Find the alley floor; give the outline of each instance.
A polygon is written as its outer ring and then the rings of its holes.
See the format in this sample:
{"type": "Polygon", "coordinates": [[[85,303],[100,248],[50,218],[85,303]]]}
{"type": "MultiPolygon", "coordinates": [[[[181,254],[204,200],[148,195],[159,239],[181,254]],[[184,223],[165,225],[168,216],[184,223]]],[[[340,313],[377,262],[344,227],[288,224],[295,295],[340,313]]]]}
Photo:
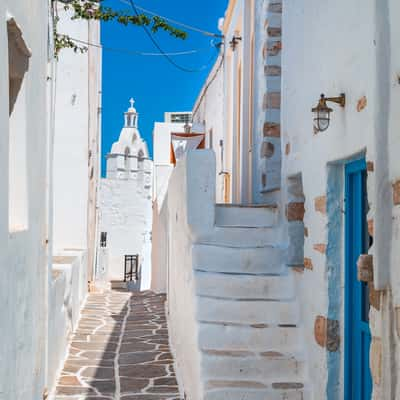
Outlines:
{"type": "Polygon", "coordinates": [[[83,310],[79,326],[72,339],[69,354],[59,378],[56,390],[55,400],[107,400],[180,400],[173,364],[173,359],[169,349],[167,329],[164,308],[165,296],[149,292],[137,293],[111,291],[104,294],[90,294],[83,310]]]}

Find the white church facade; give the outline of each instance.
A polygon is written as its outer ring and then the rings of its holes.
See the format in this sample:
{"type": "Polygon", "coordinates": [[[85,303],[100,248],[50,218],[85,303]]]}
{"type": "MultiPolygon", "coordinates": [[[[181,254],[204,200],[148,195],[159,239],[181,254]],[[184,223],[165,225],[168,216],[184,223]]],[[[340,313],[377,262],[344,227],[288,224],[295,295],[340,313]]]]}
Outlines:
{"type": "Polygon", "coordinates": [[[98,281],[108,282],[123,281],[131,282],[136,289],[145,290],[150,288],[151,280],[151,240],[152,218],[152,183],[153,163],[150,159],[147,144],[142,138],[138,129],[138,115],[132,98],[130,107],[124,114],[124,125],[121,131],[118,141],[114,142],[110,152],[107,156],[107,165],[106,178],[101,179],[99,201],[99,220],[97,269],[96,273],[98,281]]]}

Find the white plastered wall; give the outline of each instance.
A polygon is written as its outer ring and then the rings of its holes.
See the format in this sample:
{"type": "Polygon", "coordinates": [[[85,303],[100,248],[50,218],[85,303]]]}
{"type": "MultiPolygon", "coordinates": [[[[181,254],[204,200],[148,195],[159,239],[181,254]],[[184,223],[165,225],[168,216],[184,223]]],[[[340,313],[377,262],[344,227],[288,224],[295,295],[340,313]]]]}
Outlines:
{"type": "Polygon", "coordinates": [[[206,137],[206,148],[211,149],[215,152],[217,165],[216,173],[217,173],[216,181],[217,185],[216,194],[216,199],[217,203],[224,203],[224,166],[222,162],[224,147],[223,116],[224,112],[223,87],[223,81],[224,61],[221,54],[217,59],[202,88],[193,108],[193,121],[204,125],[204,129],[206,137]]]}
{"type": "MultiPolygon", "coordinates": [[[[93,230],[89,226],[89,216],[91,227],[95,228],[96,187],[98,183],[99,173],[99,126],[100,122],[98,115],[100,103],[99,94],[101,87],[100,73],[101,69],[101,51],[95,51],[91,48],[89,52],[81,54],[69,49],[62,50],[57,65],[54,154],[54,248],[56,252],[68,248],[88,250],[88,235],[90,231],[90,240],[94,242],[93,230]]],[[[71,20],[71,12],[65,12],[60,5],[58,31],[84,41],[99,39],[100,24],[81,20],[71,20]]]]}
{"type": "MultiPolygon", "coordinates": [[[[393,299],[397,296],[396,274],[389,275],[397,253],[390,237],[396,229],[391,220],[392,207],[391,184],[399,175],[399,165],[393,153],[400,127],[398,115],[394,110],[398,108],[400,87],[398,81],[399,61],[398,28],[393,19],[399,6],[393,0],[322,3],[316,0],[302,2],[283,1],[282,117],[282,147],[290,146],[288,155],[283,154],[282,186],[290,175],[301,173],[305,198],[305,214],[304,223],[309,235],[305,238],[304,256],[312,261],[313,269],[306,269],[298,278],[304,333],[315,398],[337,399],[343,396],[343,351],[344,333],[343,326],[344,280],[343,261],[338,267],[338,282],[331,282],[332,272],[329,257],[331,251],[343,259],[343,219],[333,220],[329,210],[329,200],[334,192],[339,199],[337,206],[344,208],[343,196],[330,178],[335,174],[342,180],[344,163],[348,160],[365,156],[375,170],[368,172],[369,219],[374,219],[374,244],[370,251],[374,254],[375,284],[378,289],[393,289],[393,299]],[[314,336],[314,324],[317,314],[339,320],[341,345],[339,353],[333,355],[317,345],[314,336]],[[334,104],[329,130],[317,134],[313,132],[311,107],[315,106],[321,93],[336,97],[342,92],[346,94],[346,107],[342,109],[334,104]],[[315,199],[320,196],[328,196],[328,215],[315,210],[315,199]],[[334,240],[328,233],[339,223],[339,236],[334,240]],[[327,254],[322,254],[313,247],[319,244],[327,244],[327,254]],[[366,106],[358,111],[357,106],[365,95],[366,106]],[[331,291],[335,284],[338,291],[331,291]]],[[[371,350],[375,372],[377,359],[381,361],[380,384],[374,387],[374,399],[394,398],[394,376],[399,373],[393,371],[394,354],[393,321],[394,317],[389,290],[381,298],[381,312],[371,308],[371,331],[375,341],[381,344],[380,350],[375,347],[371,350]]],[[[286,193],[282,191],[284,205],[286,193]]]]}
{"type": "MultiPolygon", "coordinates": [[[[0,255],[1,278],[0,283],[0,334],[2,342],[0,349],[0,399],[40,399],[46,386],[47,290],[48,275],[47,252],[47,199],[48,189],[46,181],[47,143],[46,74],[48,55],[48,5],[47,1],[5,0],[0,2],[0,61],[1,65],[0,84],[0,163],[0,240],[2,244],[0,255]],[[20,229],[15,230],[9,226],[9,184],[10,136],[12,132],[9,125],[9,101],[8,96],[9,86],[7,22],[13,17],[21,32],[23,40],[30,51],[29,66],[24,77],[24,111],[18,118],[25,118],[27,128],[24,132],[26,143],[25,161],[26,187],[26,224],[20,229]]],[[[17,129],[24,129],[22,124],[17,129]]],[[[13,151],[20,152],[16,147],[13,151]]]]}

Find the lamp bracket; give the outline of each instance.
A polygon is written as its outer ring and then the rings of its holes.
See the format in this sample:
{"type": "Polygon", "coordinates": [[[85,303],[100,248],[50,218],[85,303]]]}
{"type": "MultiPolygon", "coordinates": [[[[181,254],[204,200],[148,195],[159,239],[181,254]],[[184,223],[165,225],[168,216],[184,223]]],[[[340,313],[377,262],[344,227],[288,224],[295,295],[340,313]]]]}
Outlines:
{"type": "MultiPolygon", "coordinates": [[[[341,107],[345,107],[346,102],[346,98],[344,93],[341,93],[340,96],[336,97],[325,97],[324,95],[324,100],[326,101],[333,102],[340,105],[341,107]]],[[[321,96],[322,98],[322,95],[321,96]]]]}

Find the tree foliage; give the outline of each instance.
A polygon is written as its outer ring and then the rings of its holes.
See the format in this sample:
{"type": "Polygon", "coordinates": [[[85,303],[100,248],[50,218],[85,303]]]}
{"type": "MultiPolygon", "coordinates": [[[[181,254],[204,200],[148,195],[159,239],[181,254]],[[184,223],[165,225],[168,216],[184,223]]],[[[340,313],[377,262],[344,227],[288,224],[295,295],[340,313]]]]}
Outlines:
{"type": "MultiPolygon", "coordinates": [[[[126,26],[131,25],[149,27],[154,33],[160,30],[167,32],[172,36],[181,39],[186,39],[187,33],[170,25],[162,18],[158,16],[154,16],[150,17],[144,14],[132,14],[125,11],[118,10],[102,5],[103,0],[69,0],[63,2],[64,11],[73,11],[72,19],[96,20],[105,22],[114,21],[126,26]]],[[[54,27],[55,52],[57,57],[62,48],[70,48],[77,52],[84,53],[88,48],[77,43],[72,38],[67,35],[58,33],[57,28],[58,17],[56,15],[54,27]]],[[[52,0],[53,4],[58,0],[52,0]]]]}

